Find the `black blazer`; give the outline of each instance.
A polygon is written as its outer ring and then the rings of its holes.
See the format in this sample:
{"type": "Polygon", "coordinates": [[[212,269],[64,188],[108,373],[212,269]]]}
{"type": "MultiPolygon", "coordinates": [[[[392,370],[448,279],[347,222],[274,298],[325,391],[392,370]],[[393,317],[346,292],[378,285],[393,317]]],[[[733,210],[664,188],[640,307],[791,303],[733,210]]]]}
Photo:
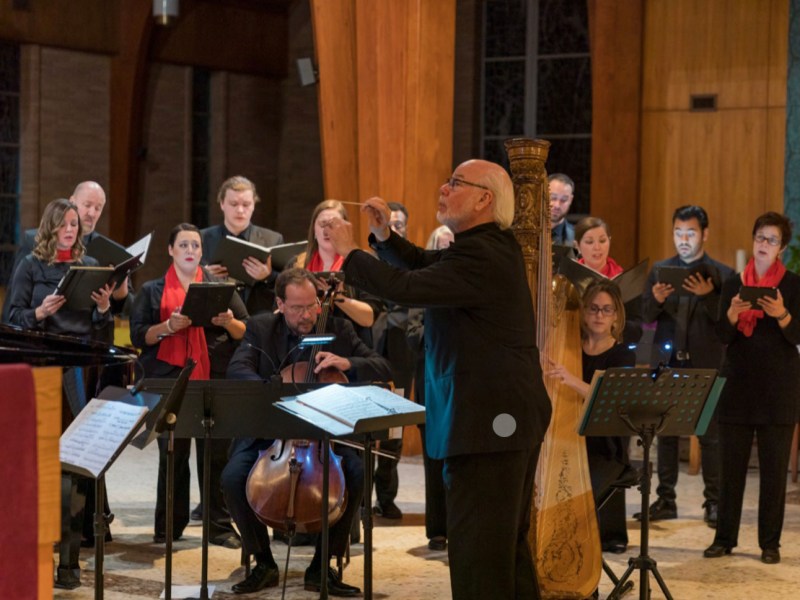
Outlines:
{"type": "MultiPolygon", "coordinates": [[[[658,321],[653,343],[662,348],[666,342],[674,346],[679,303],[679,295],[675,292],[667,298],[663,304],[658,304],[651,291],[657,280],[658,267],[666,266],[687,267],[702,263],[711,267],[714,290],[702,298],[695,295],[689,296],[687,335],[687,345],[685,349],[689,352],[692,368],[720,368],[726,347],[714,333],[719,314],[720,294],[723,282],[734,274],[734,270],[704,254],[700,260],[689,264],[683,262],[677,255],[654,264],[647,281],[641,304],[643,320],[647,322],[658,321]]],[[[675,364],[674,353],[670,357],[669,364],[675,364]]]]}
{"type": "Polygon", "coordinates": [[[450,248],[438,251],[422,250],[394,233],[383,243],[372,242],[383,263],[362,251],[351,252],[343,266],[348,283],[372,293],[409,307],[424,307],[426,365],[425,369],[426,439],[429,456],[438,459],[466,454],[526,450],[541,442],[550,421],[551,405],[543,383],[535,335],[536,327],[521,249],[510,230],[501,230],[495,223],[486,223],[457,234],[450,248]],[[495,433],[496,417],[510,414],[514,423],[513,432],[506,436],[495,433]]]}
{"type": "MultiPolygon", "coordinates": [[[[227,377],[233,379],[267,380],[278,372],[279,367],[289,365],[295,360],[294,355],[287,360],[287,355],[295,344],[290,339],[290,332],[282,314],[267,313],[251,317],[248,321],[245,335],[228,366],[227,377]]],[[[329,320],[328,331],[336,334],[336,338],[329,346],[324,346],[324,350],[349,359],[353,367],[347,374],[350,381],[391,381],[391,369],[388,361],[364,343],[356,334],[352,324],[349,320],[333,317],[329,320]]]]}
{"type": "MultiPolygon", "coordinates": [[[[38,229],[33,228],[25,231],[22,237],[21,243],[14,257],[11,283],[13,283],[13,275],[20,263],[24,258],[32,253],[35,246],[35,237],[38,229]]],[[[126,303],[132,304],[132,291],[126,298],[121,300],[111,299],[111,310],[113,315],[119,314],[124,310],[126,303]]],[[[2,322],[9,322],[10,318],[10,285],[3,305],[2,312],[2,322]]],[[[83,236],[83,243],[85,247],[93,240],[98,237],[105,237],[95,231],[91,233],[83,236]]],[[[101,341],[113,342],[113,330],[111,330],[110,339],[101,341]]],[[[129,279],[129,290],[133,290],[131,284],[129,279]]]]}
{"type": "MultiPolygon", "coordinates": [[[[277,275],[274,271],[264,282],[258,282],[251,286],[244,286],[240,292],[250,315],[272,311],[274,303],[274,286],[277,275]]],[[[207,265],[212,257],[219,242],[225,237],[232,234],[221,224],[201,230],[203,253],[202,264],[207,265]]],[[[284,240],[282,234],[268,229],[251,224],[245,232],[246,241],[266,247],[283,244],[284,240]]]]}

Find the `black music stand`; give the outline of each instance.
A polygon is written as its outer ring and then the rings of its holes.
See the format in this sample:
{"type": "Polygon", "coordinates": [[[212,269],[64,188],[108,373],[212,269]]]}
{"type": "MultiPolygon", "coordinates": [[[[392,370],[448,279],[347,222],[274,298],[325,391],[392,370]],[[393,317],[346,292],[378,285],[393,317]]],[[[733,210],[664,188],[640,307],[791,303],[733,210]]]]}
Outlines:
{"type": "MultiPolygon", "coordinates": [[[[176,424],[170,435],[180,439],[204,438],[206,450],[203,459],[203,472],[201,480],[204,499],[210,499],[211,449],[211,440],[254,437],[275,438],[301,438],[314,439],[319,431],[311,426],[300,429],[293,427],[284,412],[275,408],[274,403],[283,395],[297,392],[297,385],[278,382],[248,381],[219,379],[190,381],[184,388],[176,424]]],[[[208,600],[208,554],[210,519],[210,501],[203,503],[201,553],[201,576],[199,600],[208,600]]],[[[155,393],[165,394],[175,385],[175,381],[170,379],[144,379],[143,389],[155,393]]],[[[172,518],[172,504],[168,487],[168,519],[172,518]]],[[[301,385],[301,390],[310,387],[301,385]]]]}
{"type": "MultiPolygon", "coordinates": [[[[316,424],[287,411],[279,398],[296,396],[300,392],[319,388],[320,384],[292,384],[254,380],[210,380],[189,382],[174,433],[179,438],[207,436],[213,438],[316,439],[324,440],[323,463],[326,467],[330,460],[328,440],[341,437],[365,440],[365,455],[364,466],[365,486],[371,482],[374,467],[371,450],[375,440],[379,438],[375,433],[394,427],[424,423],[424,407],[408,402],[417,410],[413,413],[396,414],[359,420],[345,433],[333,435],[316,424]]],[[[365,536],[364,598],[372,598],[372,536],[372,512],[366,509],[363,513],[365,536]]],[[[328,546],[327,468],[323,475],[322,544],[322,564],[326,566],[329,557],[328,546]]],[[[174,384],[174,380],[146,379],[142,389],[162,394],[174,384]]],[[[327,577],[321,577],[320,598],[328,598],[327,577]]],[[[204,554],[202,570],[204,586],[207,581],[207,559],[204,554]]],[[[204,470],[210,471],[210,463],[204,462],[204,470]]],[[[208,481],[207,477],[203,483],[205,494],[208,481]]],[[[346,388],[359,389],[355,384],[346,388]]],[[[208,541],[204,533],[204,545],[208,541]]]]}
{"type": "Polygon", "coordinates": [[[650,599],[649,572],[652,572],[667,600],[673,599],[658,570],[656,561],[649,556],[649,498],[651,487],[652,467],[650,463],[650,448],[656,435],[703,435],[712,419],[725,379],[718,377],[715,369],[683,369],[613,368],[602,372],[596,372],[592,382],[592,389],[579,426],[580,435],[603,436],[624,436],[634,433],[643,449],[643,466],[640,484],[642,513],[640,555],[629,559],[629,566],[607,598],[615,600],[628,589],[627,582],[635,569],[640,571],[640,600],[650,599]]]}
{"type": "MultiPolygon", "coordinates": [[[[132,444],[143,449],[166,430],[168,437],[166,485],[166,512],[165,589],[164,594],[165,600],[171,600],[172,594],[172,556],[174,517],[174,447],[175,431],[189,379],[197,363],[192,359],[187,359],[187,363],[175,380],[169,380],[170,384],[163,392],[167,397],[160,406],[160,410],[151,412],[148,416],[146,430],[134,439],[132,444]]],[[[141,386],[136,386],[143,389],[144,380],[141,386]]]]}
{"type": "Polygon", "coordinates": [[[144,426],[148,415],[159,406],[160,397],[150,394],[129,393],[126,389],[109,386],[99,394],[97,400],[91,400],[61,437],[61,457],[63,470],[79,474],[95,480],[94,536],[95,544],[95,600],[102,600],[104,593],[104,561],[105,541],[109,520],[104,513],[105,493],[105,474],[127,445],[132,444],[140,428],[144,426]],[[129,411],[111,407],[115,403],[131,405],[146,411],[129,411]],[[91,409],[96,405],[96,410],[91,409]]]}
{"type": "MultiPolygon", "coordinates": [[[[95,560],[95,600],[102,600],[104,593],[104,558],[105,538],[110,521],[104,513],[105,495],[105,475],[95,479],[94,529],[93,530],[95,546],[94,556],[95,560]]],[[[148,416],[145,423],[150,419],[150,415],[158,414],[158,406],[162,399],[159,395],[144,393],[114,386],[107,386],[97,395],[98,399],[118,401],[135,406],[140,406],[148,408],[148,416]]],[[[141,448],[136,442],[138,436],[132,438],[128,443],[141,448]]]]}

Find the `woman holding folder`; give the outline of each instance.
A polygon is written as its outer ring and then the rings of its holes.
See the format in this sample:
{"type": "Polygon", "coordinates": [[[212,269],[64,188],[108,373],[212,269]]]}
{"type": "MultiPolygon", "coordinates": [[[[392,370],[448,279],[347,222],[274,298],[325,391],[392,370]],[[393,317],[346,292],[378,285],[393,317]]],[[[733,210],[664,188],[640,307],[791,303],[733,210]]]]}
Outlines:
{"type": "Polygon", "coordinates": [[[67,199],[58,199],[49,203],[45,209],[37,232],[33,251],[21,261],[13,275],[9,293],[9,322],[25,329],[41,330],[53,333],[77,336],[88,339],[94,330],[105,328],[112,320],[110,309],[111,286],[106,285],[90,294],[95,304],[92,309],[76,310],[65,308],[66,296],[54,294],[59,283],[72,266],[98,266],[97,261],[85,255],[85,249],[82,242],[82,228],[76,206],[67,199]]]}
{"type": "MultiPolygon", "coordinates": [[[[244,336],[247,312],[239,296],[234,292],[228,307],[212,318],[210,327],[193,326],[191,320],[180,312],[191,283],[212,281],[212,277],[200,266],[202,247],[200,231],[193,224],[181,223],[170,232],[168,250],[173,262],[163,278],[146,282],[136,296],[130,319],[131,340],[140,351],[146,377],[176,378],[190,357],[197,363],[190,379],[201,380],[223,378],[237,341],[244,336]]],[[[227,461],[227,444],[222,440],[214,440],[212,451],[212,496],[209,508],[211,516],[210,538],[212,543],[233,547],[240,545],[222,501],[219,476],[227,461]]],[[[190,439],[176,439],[175,444],[175,489],[174,538],[179,540],[190,519],[190,473],[189,469],[190,439]]],[[[160,455],[154,541],[158,543],[165,541],[166,521],[166,440],[159,438],[160,455]]],[[[202,472],[202,444],[198,439],[198,473],[202,472]]]]}
{"type": "Polygon", "coordinates": [[[779,548],[784,516],[787,472],[793,431],[800,415],[800,357],[797,350],[800,340],[800,277],[786,269],[780,258],[791,240],[791,224],[786,217],[772,211],[757,217],[753,229],[753,254],[742,273],[731,276],[722,286],[717,334],[727,348],[721,374],[727,381],[720,395],[718,409],[720,456],[725,458],[721,464],[719,515],[714,543],[704,551],[705,558],[716,558],[729,554],[737,546],[744,492],[754,435],[757,439],[759,471],[758,542],[761,549],[761,561],[772,565],[780,561],[779,548]],[[758,298],[752,302],[745,298],[758,298]]]}
{"type": "MultiPolygon", "coordinates": [[[[114,327],[110,303],[111,287],[106,285],[90,294],[95,306],[81,311],[65,307],[66,297],[54,293],[60,282],[72,266],[97,266],[97,261],[86,255],[82,240],[82,227],[75,204],[66,199],[57,199],[46,205],[35,239],[35,245],[31,253],[22,259],[14,273],[9,294],[9,323],[26,329],[79,337],[88,341],[107,327],[114,327]]],[[[83,502],[90,484],[88,479],[64,472],[62,476],[62,522],[58,564],[55,587],[65,589],[72,589],[80,585],[79,555],[84,508],[83,502]]],[[[62,404],[62,429],[66,427],[88,399],[76,391],[85,389],[84,374],[81,369],[70,369],[64,372],[64,400],[62,404]],[[68,381],[77,383],[69,386],[68,381]]]]}

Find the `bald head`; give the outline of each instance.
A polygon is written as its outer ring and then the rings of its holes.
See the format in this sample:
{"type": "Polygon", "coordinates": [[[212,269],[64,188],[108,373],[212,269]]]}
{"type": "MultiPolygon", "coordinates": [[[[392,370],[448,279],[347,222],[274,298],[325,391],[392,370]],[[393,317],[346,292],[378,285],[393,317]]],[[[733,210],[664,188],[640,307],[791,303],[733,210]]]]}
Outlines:
{"type": "Polygon", "coordinates": [[[508,228],[513,220],[514,210],[513,185],[506,171],[498,164],[479,159],[473,159],[460,164],[454,171],[451,179],[440,188],[439,208],[436,219],[457,233],[485,223],[494,222],[503,229],[508,228]]]}
{"type": "Polygon", "coordinates": [[[70,199],[77,207],[80,220],[81,221],[83,234],[86,235],[94,231],[96,225],[102,214],[106,201],[106,196],[102,187],[97,183],[93,181],[84,181],[77,185],[70,199]]]}

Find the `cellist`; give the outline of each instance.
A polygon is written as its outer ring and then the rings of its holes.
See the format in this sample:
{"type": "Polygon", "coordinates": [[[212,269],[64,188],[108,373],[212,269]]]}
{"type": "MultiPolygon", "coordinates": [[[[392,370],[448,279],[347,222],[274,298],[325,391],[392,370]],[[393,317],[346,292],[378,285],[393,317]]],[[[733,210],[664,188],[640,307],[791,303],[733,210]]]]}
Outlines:
{"type": "MultiPolygon", "coordinates": [[[[239,346],[228,367],[227,378],[238,379],[268,380],[283,366],[307,359],[303,351],[295,350],[302,336],[315,332],[320,305],[317,294],[317,281],[313,274],[303,268],[284,270],[277,278],[275,288],[278,312],[257,315],[248,321],[243,343],[239,346]]],[[[246,499],[246,481],[260,451],[269,447],[274,440],[256,439],[239,439],[234,442],[230,459],[222,474],[223,493],[230,512],[241,534],[245,552],[254,555],[256,566],[248,577],[231,588],[236,593],[251,593],[279,584],[278,568],[271,553],[266,526],[259,521],[246,499]]],[[[349,321],[334,317],[328,320],[327,332],[336,333],[336,338],[330,345],[315,353],[316,372],[331,366],[343,371],[351,381],[387,381],[391,379],[391,369],[389,363],[360,339],[349,321]]],[[[341,519],[330,528],[330,554],[340,556],[344,554],[351,524],[360,504],[363,493],[363,464],[357,452],[347,447],[337,447],[336,452],[341,455],[348,501],[341,519]]],[[[334,596],[354,596],[360,594],[360,589],[340,581],[334,570],[321,563],[321,542],[318,542],[311,562],[304,575],[305,590],[320,591],[322,574],[327,572],[329,593],[334,596]]]]}

